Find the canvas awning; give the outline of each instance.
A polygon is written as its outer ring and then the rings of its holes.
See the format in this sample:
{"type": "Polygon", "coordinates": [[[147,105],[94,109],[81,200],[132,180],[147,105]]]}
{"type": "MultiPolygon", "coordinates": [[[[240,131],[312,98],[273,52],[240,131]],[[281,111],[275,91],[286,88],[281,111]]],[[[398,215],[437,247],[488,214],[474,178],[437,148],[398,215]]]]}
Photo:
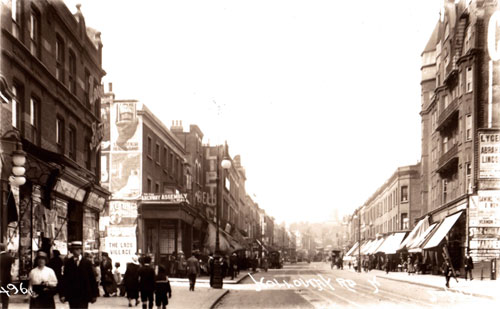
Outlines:
{"type": "Polygon", "coordinates": [[[361,254],[363,255],[367,255],[367,252],[373,244],[375,240],[370,240],[368,241],[364,244],[362,244],[361,249],[361,254]]]}
{"type": "Polygon", "coordinates": [[[401,250],[408,247],[408,245],[412,243],[427,229],[429,225],[428,220],[428,216],[424,217],[426,218],[421,219],[406,238],[400,245],[398,249],[399,250],[401,250]]]}
{"type": "Polygon", "coordinates": [[[381,252],[387,254],[395,254],[399,247],[406,234],[406,232],[399,232],[391,234],[385,240],[379,247],[376,252],[381,252]]]}
{"type": "Polygon", "coordinates": [[[438,225],[438,223],[433,223],[435,224],[430,225],[418,238],[407,247],[408,251],[413,253],[420,252],[422,251],[422,247],[429,238],[433,235],[432,232],[438,225]]]}
{"type": "MultiPolygon", "coordinates": [[[[208,229],[208,234],[206,238],[204,243],[204,247],[208,249],[210,252],[214,253],[215,251],[216,229],[216,227],[214,224],[210,223],[209,222],[208,229]]],[[[220,251],[224,253],[228,253],[233,250],[229,242],[226,238],[222,232],[219,232],[219,247],[220,251]]]]}
{"type": "Polygon", "coordinates": [[[424,249],[430,249],[435,247],[438,246],[454,225],[459,218],[463,211],[461,211],[445,218],[438,227],[436,231],[434,232],[432,236],[427,242],[423,248],[424,249]]]}
{"type": "Polygon", "coordinates": [[[351,248],[345,255],[346,256],[351,256],[354,252],[355,254],[355,249],[356,251],[359,245],[359,242],[356,242],[351,248]]]}
{"type": "Polygon", "coordinates": [[[370,248],[367,249],[366,252],[367,255],[373,254],[377,252],[377,250],[384,241],[386,239],[382,237],[381,238],[374,240],[371,245],[370,248]]]}

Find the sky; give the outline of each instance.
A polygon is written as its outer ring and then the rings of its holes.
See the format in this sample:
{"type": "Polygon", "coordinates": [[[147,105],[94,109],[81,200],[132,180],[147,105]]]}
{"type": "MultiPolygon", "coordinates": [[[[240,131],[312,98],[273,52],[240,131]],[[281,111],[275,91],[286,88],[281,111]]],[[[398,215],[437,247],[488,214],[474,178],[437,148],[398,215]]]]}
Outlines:
{"type": "Polygon", "coordinates": [[[378,1],[262,0],[245,1],[99,0],[64,0],[71,11],[76,12],[75,4],[80,3],[87,25],[102,31],[104,83],[112,82],[117,99],[139,99],[169,127],[173,120],[182,120],[185,130],[192,124],[197,124],[205,134],[204,142],[215,144],[227,140],[231,157],[239,154],[247,173],[246,189],[256,202],[279,222],[309,221],[317,222],[331,219],[335,208],[340,215],[349,214],[368,199],[392,174],[398,166],[416,164],[420,158],[420,56],[438,20],[442,0],[401,1],[397,0],[378,1]]]}

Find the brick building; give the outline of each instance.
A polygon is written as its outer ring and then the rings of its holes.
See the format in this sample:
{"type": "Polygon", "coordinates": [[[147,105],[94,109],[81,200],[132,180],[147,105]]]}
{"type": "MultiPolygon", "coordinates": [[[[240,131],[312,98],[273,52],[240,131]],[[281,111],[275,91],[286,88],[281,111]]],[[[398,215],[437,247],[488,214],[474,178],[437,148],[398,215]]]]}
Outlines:
{"type": "Polygon", "coordinates": [[[436,224],[436,229],[423,246],[424,251],[430,256],[434,265],[438,265],[443,247],[448,247],[455,268],[461,267],[465,253],[469,251],[475,261],[486,261],[493,257],[500,258],[500,190],[499,148],[500,144],[500,105],[498,57],[498,1],[445,1],[443,13],[422,54],[422,161],[422,199],[428,224],[436,224]]]}
{"type": "Polygon", "coordinates": [[[15,272],[15,279],[25,279],[37,250],[57,249],[67,255],[67,243],[76,240],[84,241],[84,251],[96,251],[99,247],[98,217],[110,193],[100,185],[100,112],[101,78],[106,74],[102,67],[102,44],[99,32],[86,26],[84,18],[78,5],[76,13],[72,14],[62,1],[54,0],[29,1],[13,0],[1,3],[1,63],[0,76],[2,87],[1,121],[0,126],[2,162],[1,169],[1,236],[19,260],[15,272]],[[10,156],[15,145],[16,140],[26,153],[25,173],[27,182],[19,187],[8,182],[12,167],[10,156]],[[10,222],[13,217],[6,213],[10,195],[15,197],[17,220],[10,222]]]}

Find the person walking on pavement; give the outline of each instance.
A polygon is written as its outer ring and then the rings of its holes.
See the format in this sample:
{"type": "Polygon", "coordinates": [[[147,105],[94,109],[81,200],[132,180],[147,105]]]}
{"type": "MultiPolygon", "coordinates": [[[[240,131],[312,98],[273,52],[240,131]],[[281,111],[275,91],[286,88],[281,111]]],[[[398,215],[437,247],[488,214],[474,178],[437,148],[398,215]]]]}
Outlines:
{"type": "Polygon", "coordinates": [[[166,272],[166,270],[163,265],[160,265],[158,269],[158,273],[155,277],[155,299],[156,305],[158,309],[161,307],[165,309],[168,304],[168,300],[172,295],[172,290],[166,272]]]}
{"type": "Polygon", "coordinates": [[[449,284],[450,278],[452,274],[452,272],[450,264],[447,259],[443,262],[442,269],[442,270],[445,276],[446,280],[446,287],[449,288],[449,284]]]}
{"type": "Polygon", "coordinates": [[[112,267],[113,267],[111,258],[109,258],[108,254],[105,252],[102,253],[101,270],[101,285],[103,286],[104,292],[104,297],[108,297],[116,292],[116,283],[115,283],[112,271],[112,267]]]}
{"type": "Polygon", "coordinates": [[[135,256],[132,257],[132,262],[127,264],[126,272],[125,272],[123,280],[126,291],[128,302],[128,307],[132,307],[131,301],[134,299],[135,301],[135,306],[137,306],[139,302],[138,297],[139,299],[139,269],[140,267],[138,263],[138,258],[135,256]]]}
{"type": "Polygon", "coordinates": [[[208,266],[210,281],[209,279],[210,287],[212,287],[213,283],[213,279],[214,271],[213,273],[214,265],[215,261],[212,253],[210,253],[208,260],[208,266]]]}
{"type": "Polygon", "coordinates": [[[29,274],[29,287],[32,292],[29,307],[32,308],[55,308],[54,296],[57,292],[57,285],[58,281],[55,272],[46,265],[48,262],[48,257],[46,253],[42,251],[39,251],[34,263],[37,266],[31,270],[29,274]]]}
{"type": "MultiPolygon", "coordinates": [[[[0,287],[5,287],[12,282],[11,273],[12,264],[14,263],[14,259],[8,251],[6,251],[7,246],[3,243],[0,243],[0,287]]],[[[2,308],[7,309],[9,304],[9,296],[5,293],[1,293],[1,298],[2,308]]]]}
{"type": "Polygon", "coordinates": [[[186,260],[184,253],[181,251],[179,251],[177,263],[177,274],[179,278],[185,278],[186,274],[187,261],[186,260]]]}
{"type": "Polygon", "coordinates": [[[236,253],[234,251],[230,258],[231,277],[231,280],[234,280],[235,276],[236,278],[238,274],[238,257],[236,253]]]}
{"type": "Polygon", "coordinates": [[[189,289],[190,291],[194,291],[197,276],[199,275],[200,271],[200,267],[199,262],[197,258],[197,252],[195,251],[191,257],[187,260],[187,272],[189,280],[190,285],[189,289]]]}
{"type": "Polygon", "coordinates": [[[464,265],[465,265],[465,279],[466,281],[469,273],[470,277],[470,280],[473,280],[472,274],[472,270],[474,266],[473,263],[472,256],[471,258],[470,253],[467,253],[467,254],[464,265]]]}
{"type": "Polygon", "coordinates": [[[53,250],[52,252],[53,256],[48,263],[47,266],[53,270],[56,276],[58,283],[57,291],[59,292],[62,279],[62,275],[63,261],[60,256],[60,251],[58,250],[53,250]]]}
{"type": "Polygon", "coordinates": [[[98,288],[92,265],[90,261],[82,257],[82,241],[74,241],[70,243],[69,248],[73,254],[65,260],[63,271],[60,298],[62,303],[69,301],[69,308],[79,308],[77,309],[88,308],[89,302],[94,303],[98,294],[98,288]]]}
{"type": "Polygon", "coordinates": [[[149,309],[153,308],[154,295],[153,295],[155,288],[155,273],[154,269],[150,265],[151,261],[151,257],[146,255],[143,259],[144,265],[140,267],[138,272],[139,282],[139,288],[141,295],[142,307],[145,309],[149,308],[149,309]]]}

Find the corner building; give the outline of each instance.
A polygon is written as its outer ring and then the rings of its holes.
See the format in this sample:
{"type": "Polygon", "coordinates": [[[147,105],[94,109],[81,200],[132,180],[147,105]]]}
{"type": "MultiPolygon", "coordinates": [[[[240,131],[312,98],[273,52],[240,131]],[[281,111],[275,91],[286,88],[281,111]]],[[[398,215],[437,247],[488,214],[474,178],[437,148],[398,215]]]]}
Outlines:
{"type": "Polygon", "coordinates": [[[422,121],[421,198],[426,215],[422,219],[428,224],[437,226],[421,246],[435,268],[442,262],[442,251],[447,250],[456,269],[462,268],[465,254],[468,250],[475,261],[487,265],[491,259],[500,257],[500,116],[500,63],[498,59],[498,22],[499,9],[497,1],[444,1],[443,12],[422,54],[422,75],[421,86],[422,92],[421,117],[422,121]]]}
{"type": "Polygon", "coordinates": [[[0,104],[1,166],[1,239],[15,255],[16,259],[13,276],[14,280],[27,280],[37,251],[42,250],[48,253],[57,248],[63,255],[67,254],[67,244],[72,241],[82,241],[86,252],[97,252],[100,246],[98,225],[100,214],[110,193],[100,185],[100,160],[101,118],[100,112],[101,78],[106,74],[102,67],[102,44],[99,32],[87,26],[79,7],[73,15],[61,0],[12,0],[1,2],[1,60],[0,79],[2,100],[0,104]],[[26,183],[20,186],[8,182],[12,169],[11,155],[17,144],[26,154],[25,173],[26,183]]]}

